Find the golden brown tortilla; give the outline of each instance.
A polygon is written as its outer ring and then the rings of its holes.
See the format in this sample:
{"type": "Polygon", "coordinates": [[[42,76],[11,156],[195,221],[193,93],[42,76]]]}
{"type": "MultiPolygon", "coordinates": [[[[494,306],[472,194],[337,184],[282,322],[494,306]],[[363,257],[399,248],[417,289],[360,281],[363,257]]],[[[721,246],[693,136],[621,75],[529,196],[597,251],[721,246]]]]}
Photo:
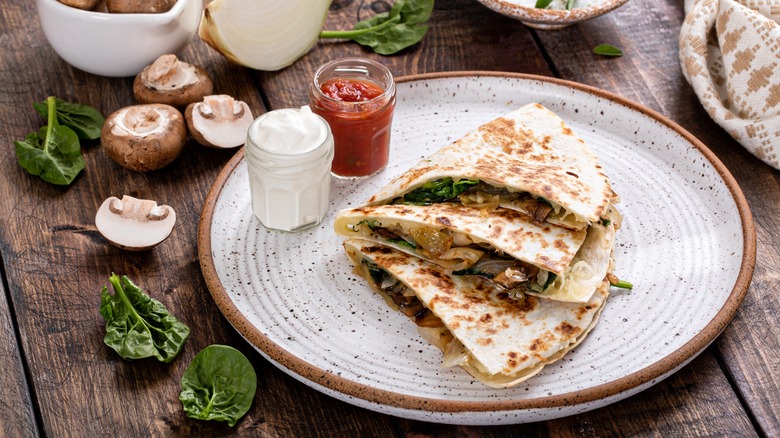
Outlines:
{"type": "Polygon", "coordinates": [[[355,272],[366,278],[373,289],[380,294],[384,293],[368,269],[380,269],[405,285],[445,326],[441,328],[420,327],[421,335],[443,351],[445,364],[449,366],[459,365],[480,381],[494,387],[510,387],[530,378],[545,366],[559,359],[583,340],[595,324],[608,296],[608,282],[603,282],[587,303],[568,303],[527,296],[518,300],[495,288],[490,282],[475,276],[456,276],[434,264],[389,247],[360,239],[348,239],[344,244],[347,254],[355,266],[355,272]]]}
{"type": "MultiPolygon", "coordinates": [[[[436,152],[393,180],[367,201],[367,205],[386,204],[428,182],[443,178],[480,180],[494,186],[516,192],[526,192],[549,201],[554,207],[565,209],[549,222],[562,226],[579,229],[599,221],[616,198],[596,155],[565,123],[561,118],[538,103],[529,104],[485,124],[460,139],[436,152]]],[[[518,209],[510,203],[501,207],[518,209]]]]}

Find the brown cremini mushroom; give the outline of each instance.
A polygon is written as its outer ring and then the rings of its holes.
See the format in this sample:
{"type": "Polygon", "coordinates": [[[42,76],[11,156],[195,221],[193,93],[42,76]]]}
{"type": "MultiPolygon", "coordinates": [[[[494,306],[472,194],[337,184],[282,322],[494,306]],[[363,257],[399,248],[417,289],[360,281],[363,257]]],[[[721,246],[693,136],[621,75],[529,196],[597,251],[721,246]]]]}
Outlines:
{"type": "Polygon", "coordinates": [[[64,4],[68,6],[84,10],[94,10],[99,0],[58,0],[59,2],[64,4]]]}
{"type": "Polygon", "coordinates": [[[212,94],[213,88],[213,82],[206,71],[200,67],[181,61],[174,54],[167,54],[159,57],[150,65],[145,67],[135,78],[133,86],[134,95],[138,103],[163,103],[182,109],[191,103],[200,101],[206,96],[212,94]]]}
{"type": "Polygon", "coordinates": [[[107,118],[101,130],[101,143],[108,156],[119,164],[128,169],[142,172],[156,170],[166,166],[176,159],[182,151],[186,143],[186,127],[183,115],[175,108],[169,105],[159,104],[145,104],[126,107],[116,111],[107,118]]]}
{"type": "Polygon", "coordinates": [[[140,199],[124,195],[121,200],[116,197],[110,197],[104,201],[96,213],[95,224],[99,232],[112,244],[121,248],[133,251],[141,251],[150,249],[165,240],[171,233],[176,221],[176,215],[173,209],[166,205],[158,206],[155,201],[140,199]]]}
{"type": "Polygon", "coordinates": [[[231,148],[243,145],[246,139],[248,128],[254,119],[251,110],[245,102],[236,100],[228,95],[211,95],[204,97],[202,102],[193,103],[188,106],[185,112],[185,116],[189,132],[198,143],[205,146],[215,148],[231,148]]]}
{"type": "Polygon", "coordinates": [[[109,12],[112,13],[163,13],[169,11],[177,1],[175,0],[106,0],[106,4],[109,12]]]}

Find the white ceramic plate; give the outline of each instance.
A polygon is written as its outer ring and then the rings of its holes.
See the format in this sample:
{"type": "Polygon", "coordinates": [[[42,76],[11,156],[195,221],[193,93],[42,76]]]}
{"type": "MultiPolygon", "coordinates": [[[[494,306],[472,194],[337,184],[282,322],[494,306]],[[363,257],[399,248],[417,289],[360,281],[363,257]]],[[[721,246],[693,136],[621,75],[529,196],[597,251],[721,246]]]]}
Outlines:
{"type": "Polygon", "coordinates": [[[574,7],[569,10],[565,9],[566,0],[553,0],[547,8],[535,8],[536,0],[477,0],[483,5],[501,14],[518,20],[530,27],[545,30],[554,30],[563,28],[579,22],[594,18],[611,11],[627,2],[629,0],[575,0],[574,7]]]}
{"type": "Polygon", "coordinates": [[[697,139],[658,114],[605,92],[560,80],[502,73],[457,73],[399,79],[390,164],[381,174],[359,181],[333,180],[329,214],[322,225],[298,235],[267,231],[252,214],[245,161],[241,152],[225,167],[208,196],[199,231],[199,252],[204,275],[215,301],[232,325],[268,359],[292,376],[321,391],[352,404],[406,418],[460,424],[499,424],[538,421],[579,413],[620,400],[654,384],[686,364],[714,340],[734,315],[749,286],[755,259],[755,231],[744,196],[725,168],[697,139]],[[616,273],[634,284],[633,292],[614,290],[598,324],[582,345],[516,388],[499,390],[481,385],[460,369],[441,369],[439,351],[422,340],[406,317],[392,310],[355,275],[332,228],[336,211],[361,203],[392,178],[426,156],[483,123],[530,102],[540,102],[561,116],[595,150],[621,199],[620,207],[625,219],[617,239],[616,273]]]}

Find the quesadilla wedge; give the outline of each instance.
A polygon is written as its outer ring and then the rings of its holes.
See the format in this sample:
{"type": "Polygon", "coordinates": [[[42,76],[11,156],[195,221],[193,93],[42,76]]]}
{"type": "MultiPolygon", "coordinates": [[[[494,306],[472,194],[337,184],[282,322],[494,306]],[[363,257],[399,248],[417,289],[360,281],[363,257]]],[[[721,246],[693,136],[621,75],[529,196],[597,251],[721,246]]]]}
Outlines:
{"type": "Polygon", "coordinates": [[[581,229],[600,220],[617,199],[597,157],[583,141],[567,127],[563,120],[540,104],[535,103],[527,105],[483,125],[460,139],[436,152],[393,180],[368,200],[366,205],[395,204],[409,204],[424,205],[442,202],[456,202],[467,206],[491,210],[501,207],[522,212],[539,223],[546,222],[573,229],[581,229]]]}
{"type": "Polygon", "coordinates": [[[595,324],[608,296],[608,283],[604,280],[587,303],[567,303],[524,296],[522,300],[508,298],[506,291],[495,287],[493,283],[476,276],[453,276],[439,266],[390,247],[359,239],[347,239],[343,245],[354,267],[354,272],[367,280],[371,288],[382,296],[390,306],[406,315],[417,324],[419,333],[427,340],[443,351],[443,366],[460,366],[479,381],[496,388],[511,387],[540,372],[543,367],[559,359],[583,340],[595,324]]]}
{"type": "Polygon", "coordinates": [[[360,238],[383,244],[434,263],[457,276],[476,276],[484,278],[513,295],[532,293],[553,300],[576,302],[587,302],[610,270],[615,227],[619,225],[619,215],[609,212],[616,220],[605,220],[584,230],[573,230],[548,224],[538,225],[525,215],[511,210],[501,209],[485,211],[453,204],[433,204],[428,206],[406,205],[381,205],[341,210],[335,220],[334,227],[337,234],[350,238],[360,238]]]}

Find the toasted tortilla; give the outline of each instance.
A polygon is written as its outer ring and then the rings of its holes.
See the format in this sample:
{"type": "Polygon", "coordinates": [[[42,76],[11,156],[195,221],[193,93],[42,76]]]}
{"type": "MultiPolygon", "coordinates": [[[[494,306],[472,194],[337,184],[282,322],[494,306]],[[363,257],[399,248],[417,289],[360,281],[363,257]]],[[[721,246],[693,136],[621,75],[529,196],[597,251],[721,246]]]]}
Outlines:
{"type": "Polygon", "coordinates": [[[358,237],[376,241],[419,256],[424,257],[445,267],[450,267],[446,261],[389,241],[370,231],[369,222],[381,227],[388,228],[397,225],[407,230],[419,227],[429,227],[439,230],[446,230],[468,236],[469,240],[477,244],[488,244],[500,252],[558,275],[562,275],[570,264],[585,239],[586,230],[572,230],[547,224],[541,226],[534,223],[525,215],[511,210],[498,209],[490,212],[454,204],[433,204],[428,206],[406,205],[380,205],[341,210],[334,221],[335,233],[347,237],[358,237]]]}
{"type": "MultiPolygon", "coordinates": [[[[383,244],[434,263],[451,272],[458,272],[478,266],[483,257],[510,257],[545,271],[525,285],[539,283],[537,292],[532,289],[522,291],[552,300],[583,303],[588,302],[611,268],[615,231],[620,222],[620,215],[612,206],[605,215],[606,219],[583,230],[573,230],[548,224],[538,225],[525,215],[511,210],[501,209],[486,211],[455,204],[433,204],[428,206],[405,205],[383,205],[346,209],[338,213],[334,223],[335,233],[350,238],[360,238],[383,244]],[[409,235],[420,226],[443,232],[455,237],[452,250],[437,256],[425,250],[409,235]],[[404,239],[389,239],[379,229],[395,230],[404,239]],[[555,274],[555,278],[549,284],[541,280],[549,277],[547,273],[555,274]],[[467,259],[474,251],[484,253],[467,259]],[[458,247],[458,242],[465,240],[465,248],[458,247]]],[[[481,275],[478,271],[472,275],[481,275]]]]}
{"type": "MultiPolygon", "coordinates": [[[[599,221],[616,198],[596,155],[565,123],[561,118],[536,102],[520,108],[485,124],[460,139],[436,152],[393,180],[367,201],[366,205],[376,205],[397,202],[398,198],[429,182],[445,178],[479,180],[497,188],[505,188],[511,192],[522,192],[547,201],[557,210],[547,219],[550,223],[579,230],[599,221]]],[[[523,207],[511,202],[502,202],[501,207],[523,211],[523,207]]]]}
{"type": "Polygon", "coordinates": [[[608,296],[608,283],[603,281],[587,303],[568,303],[525,296],[521,299],[510,298],[507,293],[494,287],[492,283],[476,276],[453,276],[439,266],[390,247],[359,239],[348,239],[344,243],[347,254],[355,267],[355,272],[364,277],[375,291],[381,294],[393,305],[373,274],[377,269],[406,286],[430,312],[440,319],[444,327],[434,328],[420,327],[422,337],[441,349],[447,366],[459,365],[478,380],[492,387],[501,388],[514,386],[540,372],[543,367],[559,359],[583,340],[596,323],[608,296]]]}

